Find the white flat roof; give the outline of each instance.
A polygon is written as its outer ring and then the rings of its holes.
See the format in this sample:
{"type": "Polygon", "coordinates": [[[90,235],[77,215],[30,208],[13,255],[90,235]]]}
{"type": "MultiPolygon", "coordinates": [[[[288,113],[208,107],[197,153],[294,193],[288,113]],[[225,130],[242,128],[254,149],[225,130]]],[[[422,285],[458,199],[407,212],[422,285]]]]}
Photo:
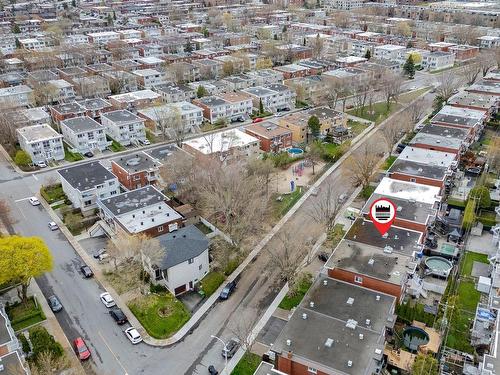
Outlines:
{"type": "Polygon", "coordinates": [[[437,113],[440,114],[455,116],[469,118],[480,120],[480,119],[484,118],[486,111],[466,108],[457,107],[449,105],[446,105],[437,113]]]}
{"type": "Polygon", "coordinates": [[[223,132],[210,134],[210,135],[200,137],[183,142],[187,145],[206,155],[219,152],[224,152],[236,147],[240,147],[254,143],[259,142],[258,139],[237,129],[234,129],[223,132]]]}
{"type": "Polygon", "coordinates": [[[385,196],[398,198],[406,200],[414,200],[421,203],[434,204],[439,198],[440,188],[438,187],[403,181],[392,179],[388,177],[384,177],[373,193],[385,196]]]}
{"type": "Polygon", "coordinates": [[[456,160],[457,155],[453,153],[430,150],[417,147],[407,146],[400,154],[397,160],[404,160],[416,162],[425,164],[431,166],[438,166],[449,167],[452,162],[456,160]]]}
{"type": "Polygon", "coordinates": [[[182,216],[176,211],[164,202],[162,201],[154,205],[129,212],[125,214],[116,216],[116,220],[126,228],[129,233],[138,233],[165,223],[172,222],[172,221],[182,219],[182,216]]]}

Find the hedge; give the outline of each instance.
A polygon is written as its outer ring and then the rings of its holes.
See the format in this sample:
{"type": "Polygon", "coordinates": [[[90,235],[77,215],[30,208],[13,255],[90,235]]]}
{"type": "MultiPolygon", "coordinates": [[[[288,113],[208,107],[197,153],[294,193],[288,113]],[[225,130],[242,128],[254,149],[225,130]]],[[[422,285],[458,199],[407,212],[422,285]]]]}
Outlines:
{"type": "Polygon", "coordinates": [[[54,338],[44,327],[39,326],[33,328],[29,330],[29,334],[30,340],[32,344],[33,350],[33,355],[31,358],[36,362],[37,357],[40,353],[48,351],[56,357],[60,357],[64,354],[64,350],[60,344],[54,338]]]}
{"type": "Polygon", "coordinates": [[[476,201],[474,200],[469,200],[465,208],[463,219],[463,223],[462,225],[465,230],[467,230],[471,228],[473,224],[475,219],[475,215],[476,201]]]}

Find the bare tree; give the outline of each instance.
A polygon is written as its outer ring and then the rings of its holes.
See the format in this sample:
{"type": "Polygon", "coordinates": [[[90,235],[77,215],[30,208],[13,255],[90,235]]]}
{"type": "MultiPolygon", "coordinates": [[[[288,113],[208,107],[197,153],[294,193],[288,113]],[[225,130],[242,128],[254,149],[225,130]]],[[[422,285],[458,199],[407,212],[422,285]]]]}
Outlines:
{"type": "Polygon", "coordinates": [[[425,113],[426,109],[426,104],[425,99],[422,97],[414,101],[408,108],[410,119],[413,124],[415,124],[422,118],[425,113]]]}
{"type": "Polygon", "coordinates": [[[410,120],[409,115],[405,110],[393,116],[384,123],[380,130],[388,148],[388,152],[391,153],[395,145],[407,132],[413,128],[413,124],[410,120]]]}
{"type": "Polygon", "coordinates": [[[312,46],[313,50],[313,56],[316,58],[320,58],[322,54],[324,47],[324,43],[319,33],[316,36],[312,46]]]}
{"type": "Polygon", "coordinates": [[[253,175],[262,180],[263,185],[266,187],[266,195],[269,196],[269,186],[273,175],[276,175],[277,169],[274,164],[272,160],[268,158],[266,159],[256,158],[251,160],[250,160],[246,166],[247,172],[251,175],[253,175]]]}
{"type": "Polygon", "coordinates": [[[38,354],[36,358],[36,362],[31,365],[31,375],[59,375],[62,371],[70,366],[70,361],[66,355],[58,356],[51,352],[47,350],[42,352],[38,354]]]}
{"type": "Polygon", "coordinates": [[[1,201],[0,199],[0,220],[5,226],[9,226],[13,224],[15,222],[11,214],[11,209],[9,205],[6,200],[2,199],[1,201]]]}
{"type": "Polygon", "coordinates": [[[388,72],[383,75],[381,79],[382,83],[382,91],[384,95],[386,103],[387,109],[391,108],[390,107],[391,101],[397,102],[400,94],[401,94],[403,81],[403,77],[398,74],[390,73],[392,72],[388,72]]]}
{"type": "Polygon", "coordinates": [[[447,71],[442,74],[439,78],[440,85],[436,88],[436,92],[437,96],[441,98],[443,101],[447,101],[453,94],[453,92],[461,85],[457,76],[454,72],[447,71]]]}
{"type": "Polygon", "coordinates": [[[360,185],[365,188],[369,186],[370,178],[374,173],[378,160],[376,153],[371,145],[364,145],[358,149],[355,153],[351,154],[346,161],[346,169],[354,186],[358,186],[360,185]]]}
{"type": "Polygon", "coordinates": [[[315,199],[311,208],[308,212],[308,216],[309,216],[320,225],[324,226],[327,233],[331,231],[335,225],[335,220],[343,204],[339,200],[339,195],[337,194],[333,185],[329,183],[322,191],[320,195],[315,199]]]}
{"type": "Polygon", "coordinates": [[[470,85],[474,83],[477,77],[482,70],[482,67],[480,63],[476,62],[472,62],[472,63],[465,65],[459,70],[459,74],[467,85],[470,85]]]}
{"type": "Polygon", "coordinates": [[[488,72],[488,71],[496,65],[495,52],[490,50],[485,50],[480,52],[480,54],[478,58],[478,61],[480,65],[483,78],[488,72]]]}
{"type": "Polygon", "coordinates": [[[255,322],[250,319],[240,319],[237,324],[236,327],[231,330],[232,334],[238,339],[242,348],[246,351],[251,352],[255,342],[255,338],[252,334],[255,322]]]}

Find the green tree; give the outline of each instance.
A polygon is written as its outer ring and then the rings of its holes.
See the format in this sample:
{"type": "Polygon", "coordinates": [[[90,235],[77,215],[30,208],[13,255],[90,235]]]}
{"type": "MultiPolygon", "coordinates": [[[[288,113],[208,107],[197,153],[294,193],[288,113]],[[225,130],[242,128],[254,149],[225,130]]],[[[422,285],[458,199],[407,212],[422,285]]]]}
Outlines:
{"type": "Polygon", "coordinates": [[[437,359],[430,355],[419,354],[416,358],[413,365],[411,374],[415,374],[438,375],[438,368],[439,368],[437,359]]]}
{"type": "Polygon", "coordinates": [[[113,25],[113,18],[111,14],[108,14],[107,17],[107,23],[108,27],[109,25],[113,25]]]}
{"type": "Polygon", "coordinates": [[[14,24],[12,28],[12,33],[16,33],[17,34],[21,33],[21,31],[18,25],[16,24],[14,24]]]}
{"type": "Polygon", "coordinates": [[[479,208],[489,208],[491,205],[491,199],[489,189],[485,186],[477,186],[470,190],[468,197],[468,200],[477,200],[479,208]]]}
{"type": "Polygon", "coordinates": [[[208,93],[205,87],[201,85],[199,85],[197,91],[197,97],[200,98],[201,98],[208,95],[208,93]]]}
{"type": "Polygon", "coordinates": [[[19,166],[25,167],[29,166],[32,162],[32,160],[29,154],[22,150],[18,150],[14,158],[14,162],[19,166]]]}
{"type": "Polygon", "coordinates": [[[364,57],[365,58],[368,60],[370,60],[371,56],[371,51],[368,49],[367,49],[365,54],[364,57]]]}
{"type": "Polygon", "coordinates": [[[310,132],[314,138],[318,137],[320,132],[321,125],[319,119],[315,116],[311,116],[308,121],[308,127],[310,131],[310,132]]]}
{"type": "Polygon", "coordinates": [[[27,293],[28,287],[32,278],[40,276],[46,272],[50,272],[53,267],[53,262],[51,254],[48,248],[42,239],[37,237],[23,237],[15,235],[0,238],[0,252],[2,255],[0,258],[0,284],[16,281],[21,284],[21,288],[18,292],[18,296],[23,302],[27,302],[27,293]]]}
{"type": "Polygon", "coordinates": [[[469,200],[465,208],[464,213],[462,224],[463,228],[466,230],[470,229],[474,223],[476,216],[475,217],[476,201],[474,200],[469,200]]]}
{"type": "Polygon", "coordinates": [[[415,75],[415,64],[413,58],[414,57],[410,54],[408,57],[408,58],[403,66],[403,70],[406,75],[411,79],[413,79],[415,75]]]}
{"type": "Polygon", "coordinates": [[[209,32],[207,28],[205,28],[207,27],[203,28],[202,32],[204,37],[207,38],[209,36],[209,32]]]}
{"type": "Polygon", "coordinates": [[[184,50],[189,53],[193,51],[192,45],[190,41],[188,41],[185,46],[184,50]]]}
{"type": "Polygon", "coordinates": [[[21,44],[18,38],[15,38],[15,42],[16,48],[19,48],[17,49],[21,48],[21,44]]]}
{"type": "Polygon", "coordinates": [[[259,101],[259,114],[261,114],[261,116],[264,112],[264,108],[263,103],[261,98],[259,101]]]}

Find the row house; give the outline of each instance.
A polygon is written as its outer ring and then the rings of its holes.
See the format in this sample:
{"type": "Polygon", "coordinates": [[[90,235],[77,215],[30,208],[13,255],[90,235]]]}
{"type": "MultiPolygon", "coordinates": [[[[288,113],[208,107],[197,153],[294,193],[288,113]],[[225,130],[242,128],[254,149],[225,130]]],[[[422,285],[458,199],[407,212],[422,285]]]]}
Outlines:
{"type": "Polygon", "coordinates": [[[378,46],[374,48],[374,53],[373,57],[377,58],[378,59],[386,59],[391,60],[397,58],[398,54],[399,54],[406,50],[406,47],[397,45],[386,44],[384,45],[378,46]]]}
{"type": "Polygon", "coordinates": [[[252,99],[247,95],[240,93],[228,93],[219,97],[215,96],[211,96],[193,100],[193,104],[194,104],[202,108],[204,116],[210,123],[214,123],[219,120],[230,121],[246,121],[252,113],[252,99]],[[225,99],[226,96],[228,100],[225,99]]]}
{"type": "Polygon", "coordinates": [[[105,32],[101,32],[89,33],[87,34],[90,43],[101,45],[104,45],[112,41],[116,41],[120,40],[120,34],[116,32],[110,31],[103,31],[105,32]]]}
{"type": "Polygon", "coordinates": [[[488,116],[486,111],[482,110],[476,110],[456,107],[448,105],[445,105],[431,120],[432,124],[468,129],[474,136],[476,141],[478,140],[484,127],[484,122],[488,116]]]}
{"type": "Polygon", "coordinates": [[[40,125],[34,125],[20,128],[16,130],[17,136],[21,149],[25,151],[30,156],[33,163],[57,161],[64,159],[65,155],[62,139],[64,138],[47,124],[40,125]]]}
{"type": "Polygon", "coordinates": [[[291,110],[295,108],[295,102],[296,94],[286,86],[281,84],[274,84],[270,85],[253,87],[240,91],[247,94],[252,98],[254,110],[259,110],[260,104],[261,103],[266,111],[274,112],[273,113],[286,110],[291,110]]]}
{"type": "Polygon", "coordinates": [[[137,145],[140,143],[144,143],[146,139],[145,124],[144,126],[145,120],[132,113],[127,110],[116,110],[118,111],[107,112],[101,115],[101,124],[105,127],[107,135],[114,140],[124,146],[132,145],[137,145]]]}
{"type": "Polygon", "coordinates": [[[162,164],[160,162],[144,152],[140,152],[133,154],[129,154],[125,156],[121,156],[111,160],[111,169],[114,175],[117,176],[118,180],[123,187],[128,190],[134,190],[149,185],[154,185],[157,183],[159,176],[159,169],[162,164]]]}
{"type": "Polygon", "coordinates": [[[86,99],[78,101],[78,103],[84,110],[86,116],[90,117],[96,121],[100,119],[103,113],[109,112],[114,110],[113,106],[107,101],[101,98],[94,98],[92,99],[86,99]]]}
{"type": "Polygon", "coordinates": [[[448,99],[447,104],[456,107],[475,110],[486,111],[487,116],[487,120],[495,113],[497,112],[500,107],[500,96],[484,95],[467,91],[461,91],[448,99]]]}
{"type": "Polygon", "coordinates": [[[421,129],[410,142],[410,146],[431,150],[453,153],[459,155],[466,150],[472,141],[473,137],[469,129],[442,126],[433,124],[428,124],[421,129]]]}
{"type": "Polygon", "coordinates": [[[485,95],[500,96],[500,82],[499,82],[492,80],[487,80],[483,79],[473,84],[466,89],[466,91],[485,95]]]}
{"type": "Polygon", "coordinates": [[[112,143],[107,141],[104,127],[94,120],[86,116],[84,117],[77,117],[71,118],[61,121],[60,128],[65,140],[71,147],[73,152],[84,154],[90,152],[102,152],[112,143]]]}
{"type": "Polygon", "coordinates": [[[487,49],[500,47],[500,36],[487,35],[476,38],[478,39],[480,49],[481,48],[487,48],[487,49]]]}
{"type": "Polygon", "coordinates": [[[292,145],[292,132],[288,129],[281,127],[270,121],[256,123],[245,127],[245,132],[250,135],[260,140],[260,149],[265,152],[270,152],[277,153],[289,149],[292,145]]]}
{"type": "Polygon", "coordinates": [[[451,52],[455,55],[455,60],[462,61],[467,61],[473,59],[477,57],[479,53],[479,47],[475,46],[465,45],[457,45],[450,47],[449,50],[451,52]]]}

